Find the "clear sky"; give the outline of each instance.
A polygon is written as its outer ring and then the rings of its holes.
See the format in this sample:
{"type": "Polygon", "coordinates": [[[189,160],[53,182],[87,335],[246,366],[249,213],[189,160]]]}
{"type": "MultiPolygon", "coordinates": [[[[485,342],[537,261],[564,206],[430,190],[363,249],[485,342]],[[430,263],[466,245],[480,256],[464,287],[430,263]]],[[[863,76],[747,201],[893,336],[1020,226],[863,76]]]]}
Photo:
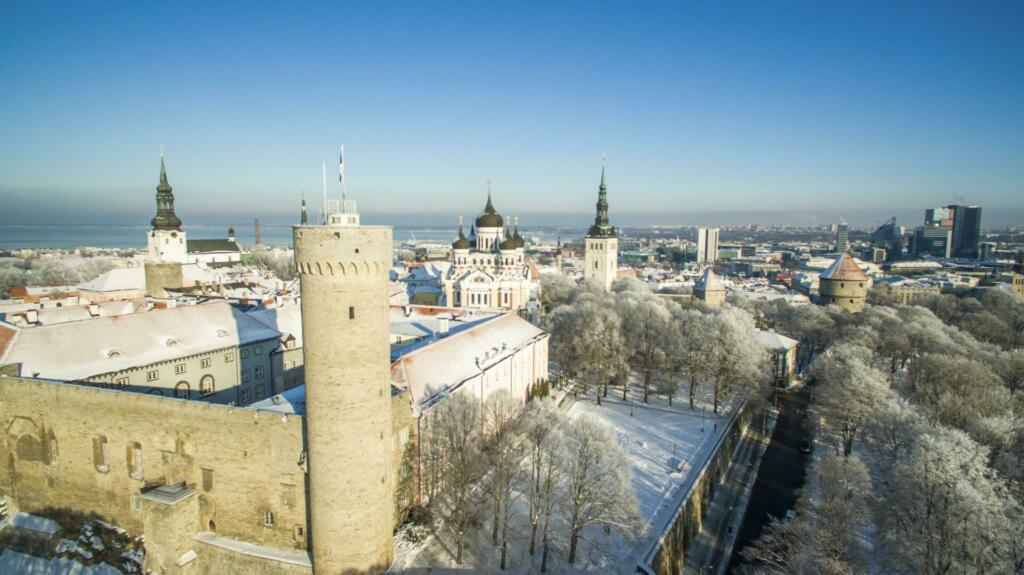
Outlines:
{"type": "Polygon", "coordinates": [[[486,180],[492,179],[497,207],[505,214],[592,214],[602,154],[607,153],[611,215],[648,214],[655,221],[672,224],[674,214],[784,210],[839,212],[869,209],[914,211],[960,199],[985,206],[987,215],[1024,209],[1024,2],[858,2],[840,6],[830,2],[656,3],[638,2],[362,2],[358,3],[152,2],[4,2],[0,22],[0,221],[135,221],[152,213],[160,146],[165,145],[170,178],[185,222],[257,216],[291,219],[303,191],[312,203],[320,194],[321,162],[327,160],[329,191],[337,194],[336,146],[346,144],[347,186],[365,213],[471,215],[482,209],[486,180]]]}

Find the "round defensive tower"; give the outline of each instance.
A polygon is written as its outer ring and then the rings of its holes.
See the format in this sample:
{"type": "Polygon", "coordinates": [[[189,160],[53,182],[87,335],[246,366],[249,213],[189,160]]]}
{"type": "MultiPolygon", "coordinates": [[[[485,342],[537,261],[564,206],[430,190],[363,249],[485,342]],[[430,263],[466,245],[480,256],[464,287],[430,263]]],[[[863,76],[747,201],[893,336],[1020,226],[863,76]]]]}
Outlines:
{"type": "Polygon", "coordinates": [[[842,253],[828,269],[819,276],[819,303],[823,305],[835,304],[851,313],[856,313],[862,311],[866,302],[866,297],[872,281],[857,264],[848,253],[842,253]]]}
{"type": "Polygon", "coordinates": [[[331,218],[328,225],[293,227],[296,265],[300,276],[306,387],[306,419],[311,540],[314,574],[379,573],[387,569],[393,558],[392,539],[394,508],[390,477],[388,446],[391,434],[388,278],[392,253],[392,228],[381,226],[359,226],[357,215],[354,226],[348,218],[331,218]]]}

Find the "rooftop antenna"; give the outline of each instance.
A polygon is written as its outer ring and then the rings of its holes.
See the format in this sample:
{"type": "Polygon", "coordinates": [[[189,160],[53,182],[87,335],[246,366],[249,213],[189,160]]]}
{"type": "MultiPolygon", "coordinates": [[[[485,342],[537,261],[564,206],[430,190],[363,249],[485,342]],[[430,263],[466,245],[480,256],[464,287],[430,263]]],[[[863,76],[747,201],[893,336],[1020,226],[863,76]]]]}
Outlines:
{"type": "Polygon", "coordinates": [[[342,204],[344,206],[346,199],[345,183],[344,172],[344,145],[342,144],[339,151],[339,182],[341,194],[342,204]]]}

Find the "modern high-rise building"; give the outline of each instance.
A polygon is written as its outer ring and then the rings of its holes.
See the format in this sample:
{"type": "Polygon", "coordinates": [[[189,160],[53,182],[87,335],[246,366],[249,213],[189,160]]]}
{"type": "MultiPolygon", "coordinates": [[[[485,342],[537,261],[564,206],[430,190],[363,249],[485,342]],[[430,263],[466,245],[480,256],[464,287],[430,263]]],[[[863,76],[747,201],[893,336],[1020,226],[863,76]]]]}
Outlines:
{"type": "Polygon", "coordinates": [[[921,226],[916,228],[911,243],[911,252],[916,256],[928,255],[941,258],[952,258],[953,238],[952,228],[945,226],[921,226]]]}
{"type": "Polygon", "coordinates": [[[595,222],[590,228],[585,238],[584,279],[595,281],[606,289],[610,288],[617,276],[617,257],[618,239],[614,228],[609,224],[607,195],[604,166],[599,187],[599,197],[596,207],[596,215],[595,222]]]}
{"type": "Polygon", "coordinates": [[[840,254],[845,253],[849,248],[849,242],[848,238],[849,232],[849,225],[845,222],[841,222],[837,224],[836,233],[836,252],[840,254]]]}
{"type": "Polygon", "coordinates": [[[980,206],[955,205],[950,205],[938,208],[927,209],[925,216],[925,228],[945,228],[951,230],[949,257],[975,259],[979,258],[979,245],[981,225],[981,210],[980,206]]]}
{"type": "Polygon", "coordinates": [[[717,261],[719,250],[719,228],[702,228],[697,229],[697,253],[696,258],[698,263],[713,263],[717,261]]]}

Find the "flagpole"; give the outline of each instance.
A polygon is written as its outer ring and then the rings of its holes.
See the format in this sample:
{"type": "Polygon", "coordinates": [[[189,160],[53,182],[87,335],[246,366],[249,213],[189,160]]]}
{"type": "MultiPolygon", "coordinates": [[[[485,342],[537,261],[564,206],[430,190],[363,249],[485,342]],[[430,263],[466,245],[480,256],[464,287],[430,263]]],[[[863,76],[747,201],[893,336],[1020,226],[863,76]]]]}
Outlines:
{"type": "MultiPolygon", "coordinates": [[[[326,181],[326,166],[325,162],[322,162],[322,183],[323,199],[322,214],[322,218],[326,218],[327,210],[327,204],[326,181]]],[[[327,222],[323,219],[320,223],[324,224],[327,222]]]]}
{"type": "Polygon", "coordinates": [[[347,199],[345,187],[344,168],[344,146],[343,143],[340,147],[339,158],[339,175],[340,189],[342,198],[343,206],[345,205],[344,203],[347,199]]]}

